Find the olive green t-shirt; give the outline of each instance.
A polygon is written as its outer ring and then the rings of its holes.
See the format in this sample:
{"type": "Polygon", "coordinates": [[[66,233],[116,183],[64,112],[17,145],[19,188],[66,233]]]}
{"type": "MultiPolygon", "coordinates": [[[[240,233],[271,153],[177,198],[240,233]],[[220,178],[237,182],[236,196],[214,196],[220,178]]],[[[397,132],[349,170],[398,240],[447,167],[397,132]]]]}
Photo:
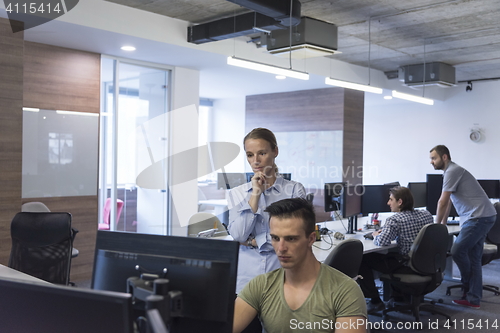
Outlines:
{"type": "Polygon", "coordinates": [[[367,318],[365,298],[358,285],[354,280],[330,266],[321,264],[319,275],[308,297],[302,305],[296,310],[291,310],[286,302],[284,295],[284,270],[281,268],[268,273],[257,276],[247,284],[238,296],[258,311],[261,321],[267,333],[314,332],[334,332],[336,317],[342,317],[361,316],[367,318]]]}

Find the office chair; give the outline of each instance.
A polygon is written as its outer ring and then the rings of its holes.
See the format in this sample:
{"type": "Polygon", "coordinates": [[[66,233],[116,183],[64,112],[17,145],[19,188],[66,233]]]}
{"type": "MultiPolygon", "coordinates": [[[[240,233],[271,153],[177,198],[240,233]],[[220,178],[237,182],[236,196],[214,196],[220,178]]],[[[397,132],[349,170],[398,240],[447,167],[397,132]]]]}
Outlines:
{"type": "MultiPolygon", "coordinates": [[[[103,222],[98,224],[98,230],[110,230],[111,208],[111,198],[107,198],[104,205],[103,212],[103,222]]],[[[118,222],[123,208],[124,202],[120,199],[116,199],[117,209],[117,214],[116,225],[118,225],[118,222]]]]}
{"type": "Polygon", "coordinates": [[[440,314],[450,319],[449,315],[441,311],[432,303],[423,303],[423,296],[433,291],[442,283],[446,261],[448,243],[441,240],[448,238],[448,231],[446,226],[442,224],[428,224],[423,227],[415,239],[409,253],[409,267],[411,271],[405,266],[403,271],[380,275],[381,280],[390,284],[392,290],[410,300],[410,304],[394,304],[383,311],[383,316],[384,320],[388,319],[387,312],[411,310],[416,321],[420,321],[420,310],[429,311],[434,314],[440,314]]]}
{"type": "MultiPolygon", "coordinates": [[[[28,202],[21,205],[21,212],[51,212],[50,210],[44,203],[40,202],[28,202]]],[[[72,248],[72,258],[76,258],[79,254],[79,250],[75,248],[72,248]]],[[[78,229],[74,228],[72,228],[72,229],[73,244],[76,236],[76,235],[79,231],[78,229]]]]}
{"type": "MultiPolygon", "coordinates": [[[[488,233],[486,237],[486,241],[484,245],[483,253],[482,258],[482,264],[483,266],[490,263],[492,261],[500,258],[500,202],[496,202],[494,206],[496,210],[497,214],[496,220],[493,226],[488,233]]],[[[500,295],[500,290],[498,286],[488,285],[483,285],[483,290],[493,292],[496,296],[500,295]]],[[[451,289],[459,288],[464,289],[462,284],[458,284],[447,287],[446,291],[446,295],[451,295],[451,289]]]]}
{"type": "Polygon", "coordinates": [[[210,213],[203,212],[199,212],[192,215],[189,220],[188,225],[188,236],[195,237],[210,237],[215,235],[219,236],[223,236],[227,235],[227,231],[218,218],[218,217],[210,213]],[[205,231],[208,233],[201,233],[205,231]]]}
{"type": "Polygon", "coordinates": [[[352,278],[357,278],[362,259],[363,255],[363,244],[360,240],[356,239],[346,239],[340,243],[333,249],[325,260],[324,263],[338,270],[352,278]]]}
{"type": "Polygon", "coordinates": [[[71,226],[71,214],[67,213],[45,212],[21,212],[16,214],[11,223],[11,232],[12,246],[8,265],[9,267],[52,283],[64,285],[69,285],[70,270],[72,253],[73,234],[71,226]]]}
{"type": "Polygon", "coordinates": [[[44,203],[40,202],[28,202],[21,205],[21,212],[50,212],[50,210],[44,203]]]}

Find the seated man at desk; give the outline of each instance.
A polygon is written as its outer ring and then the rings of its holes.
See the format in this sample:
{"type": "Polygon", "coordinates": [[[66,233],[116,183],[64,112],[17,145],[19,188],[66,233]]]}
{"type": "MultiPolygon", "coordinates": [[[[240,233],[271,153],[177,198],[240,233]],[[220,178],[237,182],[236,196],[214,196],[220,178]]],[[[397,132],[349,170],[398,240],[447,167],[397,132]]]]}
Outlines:
{"type": "Polygon", "coordinates": [[[299,197],[277,201],[266,208],[270,216],[270,232],[272,243],[281,265],[279,269],[257,276],[248,283],[238,295],[235,305],[233,332],[241,332],[258,314],[265,330],[269,333],[298,331],[331,332],[366,332],[366,305],[361,291],[354,280],[334,269],[317,261],[312,251],[312,246],[316,239],[315,226],[315,215],[312,205],[306,200],[299,197]]]}
{"type": "Polygon", "coordinates": [[[400,266],[409,252],[412,244],[422,227],[433,222],[433,216],[426,210],[414,210],[414,200],[411,192],[408,188],[399,186],[391,189],[388,204],[395,214],[386,219],[386,221],[382,229],[373,232],[373,240],[376,246],[387,246],[395,239],[398,245],[398,252],[390,252],[386,254],[376,253],[364,254],[359,273],[364,278],[357,280],[366,298],[372,298],[367,306],[368,314],[377,312],[383,310],[385,306],[380,297],[377,288],[375,284],[373,270],[388,274],[392,272],[396,269],[403,271],[410,268],[400,266]]]}

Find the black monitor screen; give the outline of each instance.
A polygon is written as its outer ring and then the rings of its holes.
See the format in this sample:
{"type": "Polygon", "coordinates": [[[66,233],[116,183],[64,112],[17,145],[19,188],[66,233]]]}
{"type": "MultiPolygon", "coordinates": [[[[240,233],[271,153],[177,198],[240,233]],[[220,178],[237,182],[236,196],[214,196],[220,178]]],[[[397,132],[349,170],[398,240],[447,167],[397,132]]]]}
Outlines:
{"type": "Polygon", "coordinates": [[[414,207],[416,208],[421,207],[425,207],[427,203],[427,183],[425,182],[410,182],[409,184],[408,182],[408,187],[412,194],[414,201],[414,207]]]}
{"type": "MultiPolygon", "coordinates": [[[[439,199],[441,195],[443,183],[443,176],[440,174],[427,174],[427,187],[426,191],[427,193],[426,208],[432,215],[436,215],[437,211],[437,204],[439,199]]],[[[452,203],[449,215],[451,217],[457,217],[458,215],[452,203]]]]}
{"type": "Polygon", "coordinates": [[[173,318],[171,325],[171,332],[231,332],[234,307],[238,251],[239,243],[231,241],[170,236],[152,235],[116,232],[98,231],[96,245],[92,283],[92,288],[102,290],[123,291],[127,290],[127,278],[132,277],[138,277],[140,273],[135,269],[138,264],[146,273],[157,274],[169,280],[169,291],[182,291],[183,306],[182,317],[173,318]],[[160,274],[166,269],[166,276],[160,274]]]}
{"type": "Polygon", "coordinates": [[[500,180],[493,180],[487,179],[489,180],[478,180],[479,183],[489,198],[500,198],[500,180]]]}
{"type": "Polygon", "coordinates": [[[245,173],[218,173],[217,176],[217,189],[231,189],[243,184],[248,183],[247,178],[245,173]]]}
{"type": "MultiPolygon", "coordinates": [[[[280,174],[283,178],[287,180],[291,180],[291,173],[280,173],[280,174]]],[[[252,172],[247,172],[246,174],[246,178],[247,182],[250,182],[252,177],[253,177],[254,173],[252,172]]]]}
{"type": "Polygon", "coordinates": [[[132,309],[132,298],[130,294],[99,291],[86,289],[54,285],[47,283],[35,283],[0,279],[0,324],[2,332],[37,333],[41,332],[62,333],[102,333],[117,332],[130,333],[134,332],[132,309]]]}
{"type": "Polygon", "coordinates": [[[351,185],[345,187],[343,192],[341,205],[341,209],[343,217],[345,218],[357,215],[362,212],[362,205],[361,201],[364,191],[364,187],[361,185],[351,185]]]}
{"type": "Polygon", "coordinates": [[[345,184],[346,183],[325,183],[324,188],[324,202],[325,212],[328,212],[341,210],[341,198],[345,184]]]}
{"type": "Polygon", "coordinates": [[[362,197],[362,214],[367,215],[370,213],[391,212],[390,208],[387,204],[390,195],[389,190],[395,186],[392,185],[364,185],[364,193],[362,197]]]}

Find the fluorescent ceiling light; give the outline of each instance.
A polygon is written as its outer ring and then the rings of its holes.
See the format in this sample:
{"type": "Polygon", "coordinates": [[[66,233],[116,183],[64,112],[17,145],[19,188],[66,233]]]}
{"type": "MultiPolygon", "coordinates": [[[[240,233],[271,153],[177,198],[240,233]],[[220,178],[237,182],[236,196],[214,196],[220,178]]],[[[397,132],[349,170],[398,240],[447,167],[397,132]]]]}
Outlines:
{"type": "Polygon", "coordinates": [[[59,114],[75,115],[80,116],[91,116],[98,117],[99,115],[98,113],[80,112],[72,111],[56,110],[56,113],[59,114]]]}
{"type": "Polygon", "coordinates": [[[328,78],[325,78],[325,84],[342,87],[345,88],[357,90],[374,93],[378,94],[382,94],[383,90],[383,89],[367,85],[358,84],[339,80],[328,78]]]}
{"type": "Polygon", "coordinates": [[[23,111],[35,112],[39,112],[40,109],[39,108],[35,108],[23,107],[23,111]]]}
{"type": "Polygon", "coordinates": [[[391,100],[393,97],[390,95],[386,95],[385,94],[384,99],[389,100],[391,100]]]}
{"type": "Polygon", "coordinates": [[[256,62],[242,59],[234,57],[227,57],[227,64],[244,68],[246,68],[278,75],[283,75],[289,77],[305,80],[309,80],[309,74],[305,72],[296,71],[296,70],[279,67],[256,62]]]}
{"type": "Polygon", "coordinates": [[[403,93],[398,92],[394,90],[393,89],[392,94],[393,97],[403,99],[420,103],[429,105],[433,105],[434,104],[434,100],[427,98],[417,96],[403,93]]]}
{"type": "Polygon", "coordinates": [[[286,79],[286,76],[282,75],[278,75],[277,74],[276,79],[281,80],[286,79]]]}
{"type": "Polygon", "coordinates": [[[128,51],[134,51],[137,49],[133,46],[123,46],[122,45],[121,50],[128,51]]]}

